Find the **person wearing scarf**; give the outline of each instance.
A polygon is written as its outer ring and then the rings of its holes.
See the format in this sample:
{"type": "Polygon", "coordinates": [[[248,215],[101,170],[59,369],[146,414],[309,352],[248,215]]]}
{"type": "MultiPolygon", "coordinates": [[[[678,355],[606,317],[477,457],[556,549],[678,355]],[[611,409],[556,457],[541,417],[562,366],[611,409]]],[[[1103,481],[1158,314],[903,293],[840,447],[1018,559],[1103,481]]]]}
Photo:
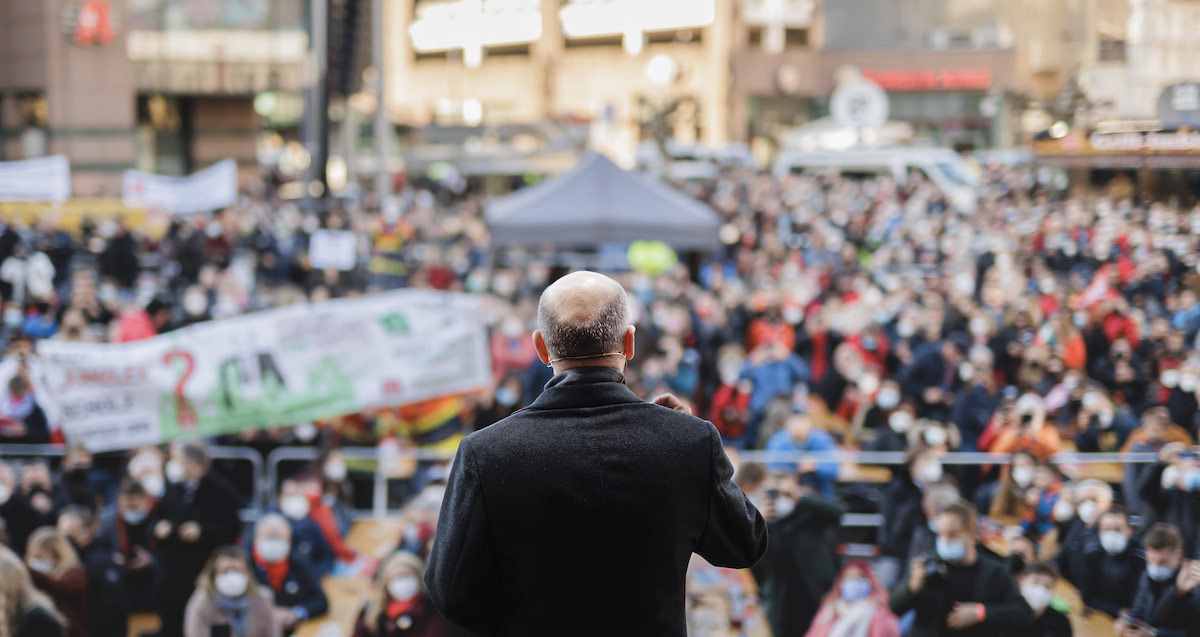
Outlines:
{"type": "Polygon", "coordinates": [[[250,574],[250,567],[241,548],[226,546],[216,550],[199,577],[196,590],[188,602],[185,613],[183,637],[212,637],[214,629],[228,627],[230,637],[283,637],[282,628],[272,606],[270,592],[261,588],[250,574]]]}
{"type": "Polygon", "coordinates": [[[866,562],[856,560],[847,563],[842,569],[831,590],[824,599],[813,622],[805,637],[899,637],[900,631],[897,617],[888,608],[888,592],[880,585],[866,562]]]}
{"type": "Polygon", "coordinates": [[[450,637],[454,628],[433,606],[423,585],[424,564],[420,558],[410,552],[398,551],[384,560],[375,575],[372,596],[360,614],[353,637],[450,637]]]}
{"type": "Polygon", "coordinates": [[[320,580],[307,560],[292,551],[292,530],[290,522],[281,515],[272,513],[260,519],[254,530],[254,540],[250,551],[253,562],[254,576],[259,583],[267,586],[274,595],[275,612],[286,634],[290,634],[302,621],[323,615],[328,611],[328,600],[320,584],[320,580]]]}

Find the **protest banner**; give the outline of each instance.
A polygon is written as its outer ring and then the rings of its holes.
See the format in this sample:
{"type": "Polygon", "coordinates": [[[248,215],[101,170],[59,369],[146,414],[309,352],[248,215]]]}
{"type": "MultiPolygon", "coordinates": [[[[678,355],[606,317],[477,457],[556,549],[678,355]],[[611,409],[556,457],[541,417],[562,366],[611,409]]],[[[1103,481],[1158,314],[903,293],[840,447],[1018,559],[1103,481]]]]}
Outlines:
{"type": "Polygon", "coordinates": [[[37,345],[49,396],[60,415],[66,441],[82,443],[95,452],[158,444],[182,437],[209,437],[269,426],[285,426],[484,388],[490,383],[490,360],[479,300],[471,295],[405,290],[373,296],[282,308],[201,324],[142,341],[123,344],[87,344],[46,340],[37,345]]]}
{"type": "Polygon", "coordinates": [[[0,201],[32,201],[61,202],[71,198],[70,168],[68,158],[62,155],[46,157],[13,161],[0,162],[0,201]]]}
{"type": "Polygon", "coordinates": [[[158,175],[135,170],[126,170],[123,179],[123,200],[127,207],[159,207],[171,214],[184,214],[222,209],[235,203],[237,196],[237,166],[234,160],[226,159],[187,177],[175,177],[158,175]]]}

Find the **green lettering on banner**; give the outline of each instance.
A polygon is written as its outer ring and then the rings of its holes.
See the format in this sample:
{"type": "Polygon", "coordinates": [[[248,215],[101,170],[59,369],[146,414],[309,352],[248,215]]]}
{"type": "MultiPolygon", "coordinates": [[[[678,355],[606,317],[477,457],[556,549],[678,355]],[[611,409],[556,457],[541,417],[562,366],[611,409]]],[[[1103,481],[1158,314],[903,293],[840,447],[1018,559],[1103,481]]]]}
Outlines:
{"type": "Polygon", "coordinates": [[[398,312],[393,312],[381,318],[381,323],[386,331],[392,334],[397,334],[403,336],[409,335],[410,331],[409,325],[405,316],[398,312]]]}

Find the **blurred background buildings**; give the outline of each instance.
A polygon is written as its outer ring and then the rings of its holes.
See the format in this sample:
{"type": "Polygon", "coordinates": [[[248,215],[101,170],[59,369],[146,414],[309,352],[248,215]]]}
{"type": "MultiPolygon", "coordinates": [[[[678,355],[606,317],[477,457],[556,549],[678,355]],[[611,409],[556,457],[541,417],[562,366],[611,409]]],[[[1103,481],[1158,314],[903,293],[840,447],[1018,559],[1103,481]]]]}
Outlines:
{"type": "Polygon", "coordinates": [[[121,171],[133,166],[149,172],[184,175],[231,156],[249,175],[261,164],[289,173],[306,171],[326,123],[331,170],[339,183],[379,169],[380,132],[387,131],[383,151],[392,169],[452,160],[469,172],[486,172],[502,162],[512,174],[549,169],[589,142],[629,165],[636,161],[639,147],[664,137],[679,145],[739,143],[764,162],[788,131],[827,116],[830,93],[855,70],[887,91],[892,120],[911,125],[911,142],[970,150],[1027,145],[1057,121],[1082,130],[1110,120],[1152,120],[1167,86],[1196,79],[1191,63],[1200,52],[1192,27],[1200,22],[1200,2],[1190,0],[485,0],[348,0],[215,0],[0,0],[0,161],[63,153],[71,159],[74,190],[80,197],[118,194],[121,171]],[[327,109],[328,119],[306,134],[303,120],[322,61],[327,71],[327,109]],[[382,74],[371,64],[373,19],[381,15],[382,74]],[[384,86],[385,127],[371,124],[384,86]]]}

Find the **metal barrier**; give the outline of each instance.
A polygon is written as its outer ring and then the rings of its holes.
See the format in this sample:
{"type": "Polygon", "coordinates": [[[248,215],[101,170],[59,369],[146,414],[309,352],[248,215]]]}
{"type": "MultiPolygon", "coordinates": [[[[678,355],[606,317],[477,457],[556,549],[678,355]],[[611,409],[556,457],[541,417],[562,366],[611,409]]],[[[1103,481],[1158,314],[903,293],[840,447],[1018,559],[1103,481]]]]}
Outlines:
{"type": "MultiPolygon", "coordinates": [[[[246,447],[226,446],[212,446],[207,448],[210,457],[215,460],[225,460],[244,461],[250,463],[253,475],[253,493],[251,499],[251,506],[239,511],[239,517],[244,521],[255,521],[261,514],[269,494],[265,491],[263,458],[258,452],[246,447]]],[[[7,457],[62,457],[70,447],[63,445],[0,444],[0,458],[7,457]]]]}
{"type": "MultiPolygon", "coordinates": [[[[377,447],[341,447],[337,450],[346,460],[375,462],[373,485],[372,509],[364,516],[360,510],[356,510],[356,516],[384,518],[389,512],[387,504],[387,486],[389,478],[382,473],[379,458],[379,451],[377,447]]],[[[271,452],[266,459],[266,468],[265,487],[267,496],[266,503],[278,489],[280,463],[291,461],[314,461],[321,455],[318,449],[311,447],[280,447],[271,452]]],[[[455,454],[451,452],[425,450],[419,449],[402,449],[397,451],[395,458],[399,460],[411,459],[435,461],[451,460],[455,454]]]]}
{"type": "MultiPolygon", "coordinates": [[[[838,451],[803,452],[783,451],[743,451],[738,454],[742,462],[782,463],[808,461],[823,463],[835,462],[841,464],[850,463],[872,465],[901,465],[906,463],[906,452],[838,451]]],[[[1109,453],[1097,452],[1060,452],[1050,458],[1057,464],[1146,463],[1157,462],[1157,454],[1149,452],[1109,453]]],[[[950,452],[938,457],[943,465],[979,465],[1006,464],[1013,454],[980,452],[950,452]]]]}

